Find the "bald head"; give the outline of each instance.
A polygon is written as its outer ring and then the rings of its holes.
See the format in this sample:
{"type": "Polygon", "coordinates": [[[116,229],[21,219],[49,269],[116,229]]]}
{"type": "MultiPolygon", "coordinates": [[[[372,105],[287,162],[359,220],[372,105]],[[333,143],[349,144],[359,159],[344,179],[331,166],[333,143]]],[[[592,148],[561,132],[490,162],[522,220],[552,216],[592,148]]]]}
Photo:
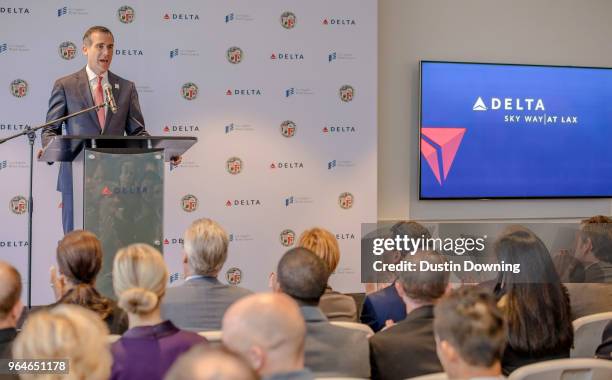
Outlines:
{"type": "Polygon", "coordinates": [[[200,345],[196,345],[185,354],[179,357],[166,376],[164,380],[257,380],[259,377],[247,362],[240,356],[222,347],[218,347],[212,348],[208,346],[200,345]]]}
{"type": "Polygon", "coordinates": [[[19,313],[21,310],[20,298],[22,289],[21,279],[20,275],[16,269],[6,262],[0,261],[0,282],[0,323],[8,321],[10,325],[15,316],[11,314],[15,313],[15,309],[19,309],[19,313]]]}
{"type": "Polygon", "coordinates": [[[279,293],[267,293],[263,294],[255,294],[241,299],[235,303],[227,310],[222,323],[222,334],[223,344],[231,350],[240,354],[247,359],[252,366],[260,375],[265,376],[285,371],[302,369],[303,365],[305,330],[305,324],[297,303],[287,295],[279,293]]]}

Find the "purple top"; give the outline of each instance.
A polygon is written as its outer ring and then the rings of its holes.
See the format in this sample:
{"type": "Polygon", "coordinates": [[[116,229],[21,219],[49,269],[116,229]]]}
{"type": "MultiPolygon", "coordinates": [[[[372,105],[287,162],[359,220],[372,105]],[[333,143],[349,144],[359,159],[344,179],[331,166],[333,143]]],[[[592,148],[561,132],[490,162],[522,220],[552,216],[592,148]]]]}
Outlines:
{"type": "Polygon", "coordinates": [[[196,344],[207,343],[206,339],[193,332],[179,330],[171,321],[166,321],[157,325],[136,327],[127,330],[119,340],[112,344],[111,350],[113,357],[111,380],[139,380],[143,379],[152,380],[162,380],[166,373],[177,358],[196,344]]]}

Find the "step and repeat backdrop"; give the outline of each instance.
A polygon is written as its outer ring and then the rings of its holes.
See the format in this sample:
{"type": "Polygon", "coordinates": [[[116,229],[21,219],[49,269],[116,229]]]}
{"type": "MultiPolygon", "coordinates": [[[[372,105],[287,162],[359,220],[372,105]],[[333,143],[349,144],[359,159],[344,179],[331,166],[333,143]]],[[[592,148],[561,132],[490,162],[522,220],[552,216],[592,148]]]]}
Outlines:
{"type": "MultiPolygon", "coordinates": [[[[159,243],[175,282],[182,274],[182,233],[194,219],[208,217],[221,223],[231,238],[228,260],[219,279],[258,291],[266,290],[268,277],[282,253],[294,245],[301,231],[317,225],[331,230],[340,242],[342,260],[330,283],[341,292],[361,291],[359,264],[360,224],[377,220],[377,1],[369,0],[151,1],[11,1],[0,2],[0,139],[44,122],[51,88],[56,79],[82,69],[87,62],[81,52],[82,34],[91,25],[104,25],[114,32],[115,46],[111,72],[136,83],[147,129],[154,136],[196,136],[199,142],[185,155],[179,167],[165,167],[164,235],[159,243]]],[[[0,258],[14,264],[27,280],[28,141],[23,136],[0,146],[0,258]]],[[[55,247],[62,235],[60,194],[55,190],[58,166],[35,162],[34,171],[33,305],[51,302],[48,268],[55,263],[55,247]]],[[[35,149],[41,148],[38,136],[35,149]]]]}

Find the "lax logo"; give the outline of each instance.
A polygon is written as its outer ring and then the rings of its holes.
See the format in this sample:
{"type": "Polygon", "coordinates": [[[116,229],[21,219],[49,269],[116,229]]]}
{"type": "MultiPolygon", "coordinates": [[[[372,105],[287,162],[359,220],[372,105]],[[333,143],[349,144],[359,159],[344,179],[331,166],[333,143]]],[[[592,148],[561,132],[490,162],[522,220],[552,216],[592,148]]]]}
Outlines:
{"type": "Polygon", "coordinates": [[[296,125],[293,121],[289,120],[287,120],[282,122],[280,126],[280,130],[281,134],[285,137],[290,138],[294,136],[296,132],[296,125]]]}
{"type": "Polygon", "coordinates": [[[123,6],[118,9],[118,15],[119,21],[125,24],[128,24],[134,22],[135,12],[133,8],[129,6],[123,6]]]}
{"type": "Polygon", "coordinates": [[[4,161],[0,161],[0,170],[5,169],[6,169],[8,164],[7,160],[2,160],[4,161]]]}
{"type": "Polygon", "coordinates": [[[57,17],[60,17],[67,14],[68,9],[65,5],[64,7],[57,9],[57,17]]]}
{"type": "Polygon", "coordinates": [[[0,43],[0,53],[2,53],[6,51],[7,51],[8,45],[6,43],[2,43],[1,45],[0,43]]]}
{"type": "Polygon", "coordinates": [[[281,25],[286,29],[291,29],[295,27],[296,23],[296,15],[293,13],[288,11],[283,13],[282,14],[280,18],[281,25]]]}
{"type": "Polygon", "coordinates": [[[351,193],[347,192],[343,192],[345,193],[340,194],[338,200],[339,206],[343,209],[349,209],[353,206],[354,202],[354,197],[351,193]]]}
{"type": "Polygon", "coordinates": [[[226,169],[230,174],[234,175],[238,174],[242,171],[243,165],[243,163],[241,159],[237,157],[230,157],[226,162],[226,169]]]}
{"type": "Polygon", "coordinates": [[[333,161],[328,162],[328,170],[330,170],[336,167],[337,165],[337,161],[335,160],[331,160],[333,161]]]}
{"type": "Polygon", "coordinates": [[[170,57],[171,59],[179,55],[179,49],[177,48],[170,51],[170,57]]]}
{"type": "Polygon", "coordinates": [[[27,201],[25,197],[19,195],[14,197],[10,200],[9,205],[10,209],[14,214],[21,215],[27,212],[28,206],[28,205],[27,201]]]}
{"type": "Polygon", "coordinates": [[[184,196],[181,200],[181,205],[182,209],[186,212],[192,212],[196,210],[198,206],[198,199],[193,195],[189,194],[184,196]]]}
{"type": "Polygon", "coordinates": [[[26,81],[21,79],[17,79],[13,81],[12,81],[10,86],[11,94],[17,98],[21,98],[27,95],[28,87],[28,85],[26,81]]]}
{"type": "Polygon", "coordinates": [[[233,46],[235,47],[230,47],[227,51],[226,56],[229,63],[233,64],[237,64],[241,62],[243,58],[243,52],[241,48],[237,47],[233,46]]]}
{"type": "Polygon", "coordinates": [[[466,130],[465,128],[439,128],[423,127],[421,131],[420,150],[422,155],[425,159],[433,173],[438,183],[441,185],[446,181],[456,155],[466,130]],[[443,159],[440,162],[439,158],[443,159]]]}
{"type": "Polygon", "coordinates": [[[280,241],[283,246],[288,247],[292,246],[295,243],[296,235],[294,231],[290,229],[286,229],[281,232],[280,237],[280,241]]]}
{"type": "Polygon", "coordinates": [[[184,99],[189,100],[195,100],[198,94],[198,88],[196,84],[191,82],[188,82],[183,85],[181,89],[181,94],[184,99]]]}
{"type": "Polygon", "coordinates": [[[339,94],[341,101],[345,102],[349,102],[353,100],[354,94],[354,90],[352,86],[348,85],[343,85],[339,90],[339,94]]]}
{"type": "Polygon", "coordinates": [[[64,41],[66,42],[62,42],[59,46],[59,56],[65,60],[72,60],[76,55],[77,47],[74,43],[69,41],[64,41]]]}
{"type": "Polygon", "coordinates": [[[229,23],[229,22],[234,20],[235,16],[235,14],[233,13],[231,13],[225,16],[225,23],[229,23]]]}
{"type": "Polygon", "coordinates": [[[181,274],[177,272],[173,272],[169,277],[169,280],[171,284],[175,282],[180,280],[181,278],[181,274]]]}
{"type": "Polygon", "coordinates": [[[241,283],[242,281],[242,270],[236,267],[231,267],[233,268],[228,269],[226,273],[226,279],[229,284],[233,285],[237,285],[241,283]]]}

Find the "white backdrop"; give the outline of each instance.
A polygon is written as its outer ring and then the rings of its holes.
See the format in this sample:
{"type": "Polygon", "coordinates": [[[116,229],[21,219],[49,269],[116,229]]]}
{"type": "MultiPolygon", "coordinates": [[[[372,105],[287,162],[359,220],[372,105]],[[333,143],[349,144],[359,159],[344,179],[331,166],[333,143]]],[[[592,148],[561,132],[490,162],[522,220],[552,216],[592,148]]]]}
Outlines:
{"type": "MultiPolygon", "coordinates": [[[[375,222],[377,213],[377,2],[373,0],[323,0],[145,1],[33,1],[13,0],[0,3],[0,139],[21,131],[23,126],[44,123],[50,91],[54,80],[83,68],[86,62],[80,51],[82,35],[89,26],[98,24],[109,27],[115,35],[115,54],[110,71],[136,83],[147,129],[151,135],[174,136],[196,136],[200,141],[183,158],[183,164],[171,170],[166,166],[164,254],[171,273],[181,272],[181,237],[186,227],[196,218],[209,217],[221,223],[231,236],[229,258],[220,277],[225,282],[228,268],[240,268],[241,285],[255,290],[266,290],[268,274],[287,247],[282,244],[281,233],[290,229],[297,237],[306,228],[319,225],[337,234],[343,258],[330,283],[340,291],[361,291],[359,268],[360,223],[375,222]],[[182,208],[182,198],[189,194],[197,198],[197,208],[189,213],[182,208]],[[230,174],[227,161],[236,156],[241,161],[240,173],[230,174]],[[183,85],[196,84],[197,96],[185,100],[183,85]],[[26,96],[16,97],[23,83],[19,79],[27,83],[26,96]],[[78,49],[71,60],[70,44],[62,43],[71,41],[78,49]],[[291,120],[289,132],[280,125],[291,120]]],[[[0,146],[0,258],[14,264],[25,278],[27,258],[27,214],[20,209],[18,196],[27,197],[28,145],[23,137],[0,146]]],[[[60,196],[55,187],[58,166],[36,163],[34,189],[33,304],[50,303],[52,296],[48,283],[48,269],[55,261],[55,247],[62,234],[60,196]]]]}

